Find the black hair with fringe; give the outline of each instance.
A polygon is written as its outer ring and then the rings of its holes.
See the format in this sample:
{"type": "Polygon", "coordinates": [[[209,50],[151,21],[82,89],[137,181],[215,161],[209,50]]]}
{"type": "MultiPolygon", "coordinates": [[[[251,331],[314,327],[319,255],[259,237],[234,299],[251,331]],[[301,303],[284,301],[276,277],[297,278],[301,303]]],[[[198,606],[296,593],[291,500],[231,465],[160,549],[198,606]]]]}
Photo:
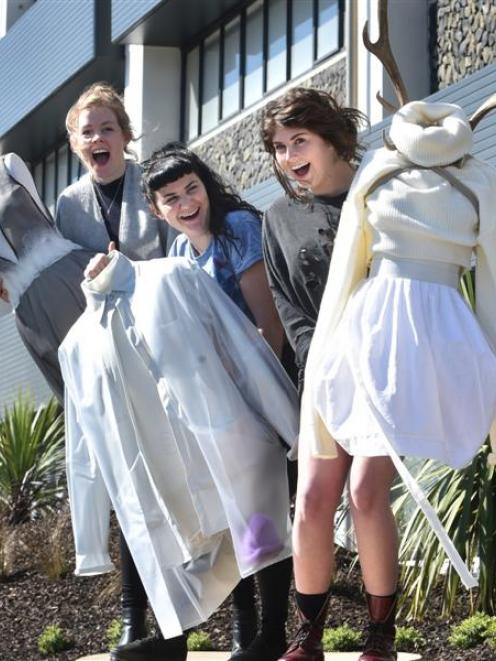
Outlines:
{"type": "Polygon", "coordinates": [[[214,236],[226,236],[231,239],[225,220],[226,213],[236,210],[246,210],[261,220],[263,214],[252,205],[245,201],[229,186],[224,183],[219,175],[214,171],[201,159],[181,142],[170,142],[154,152],[148,160],[143,163],[143,192],[153,210],[155,206],[155,193],[164,186],[177,180],[185,175],[195,173],[205,186],[210,205],[210,230],[214,236]]]}

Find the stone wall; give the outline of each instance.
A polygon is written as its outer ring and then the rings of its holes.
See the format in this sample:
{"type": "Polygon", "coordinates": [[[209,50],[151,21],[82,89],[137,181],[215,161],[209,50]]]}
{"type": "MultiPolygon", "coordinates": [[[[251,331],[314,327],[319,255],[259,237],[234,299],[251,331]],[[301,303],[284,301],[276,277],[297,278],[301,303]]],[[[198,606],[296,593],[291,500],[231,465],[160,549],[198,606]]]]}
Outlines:
{"type": "MultiPolygon", "coordinates": [[[[238,191],[242,191],[267,179],[273,174],[269,157],[263,149],[260,134],[261,110],[257,110],[219,133],[215,134],[212,138],[196,146],[192,145],[195,152],[204,160],[238,191]]],[[[346,72],[345,57],[334,64],[305,81],[305,86],[310,86],[330,91],[342,102],[344,101],[346,85],[346,72]]]]}
{"type": "Polygon", "coordinates": [[[431,15],[434,24],[433,49],[434,87],[442,88],[460,80],[496,60],[496,0],[438,0],[432,4],[431,15]]]}

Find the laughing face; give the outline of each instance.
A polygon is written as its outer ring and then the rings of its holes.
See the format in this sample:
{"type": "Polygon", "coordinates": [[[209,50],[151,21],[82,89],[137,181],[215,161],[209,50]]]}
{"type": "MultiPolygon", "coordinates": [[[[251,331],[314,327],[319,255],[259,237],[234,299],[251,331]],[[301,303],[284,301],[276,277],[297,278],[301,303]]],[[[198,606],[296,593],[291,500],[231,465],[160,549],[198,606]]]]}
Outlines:
{"type": "Polygon", "coordinates": [[[276,160],[279,167],[286,176],[314,194],[319,195],[329,195],[335,192],[337,182],[336,179],[344,162],[338,155],[333,145],[326,141],[317,134],[306,129],[294,127],[277,127],[273,137],[273,144],[276,160]]]}
{"type": "Polygon", "coordinates": [[[203,252],[209,245],[212,235],[210,231],[210,205],[208,195],[204,185],[200,178],[195,173],[186,174],[174,181],[163,186],[154,193],[154,200],[155,212],[171,226],[179,232],[185,234],[199,253],[203,252]]]}
{"type": "Polygon", "coordinates": [[[125,169],[124,149],[129,141],[124,134],[113,110],[104,106],[94,106],[80,111],[76,132],[71,135],[71,146],[87,168],[92,178],[99,183],[109,183],[123,176],[125,169]]]}

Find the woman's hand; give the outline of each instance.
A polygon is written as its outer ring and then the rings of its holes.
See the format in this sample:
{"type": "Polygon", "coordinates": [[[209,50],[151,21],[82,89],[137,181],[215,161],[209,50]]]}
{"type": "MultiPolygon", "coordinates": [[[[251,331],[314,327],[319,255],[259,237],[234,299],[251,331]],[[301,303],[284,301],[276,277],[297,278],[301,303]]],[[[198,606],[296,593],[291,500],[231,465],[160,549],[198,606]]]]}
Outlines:
{"type": "Polygon", "coordinates": [[[3,280],[4,279],[0,278],[0,299],[1,299],[7,303],[10,303],[10,299],[8,291],[3,285],[3,280]]]}
{"type": "Polygon", "coordinates": [[[114,250],[115,250],[115,243],[111,241],[108,247],[108,254],[99,253],[92,258],[89,262],[84,272],[85,278],[90,280],[95,278],[107,267],[110,262],[110,258],[107,255],[114,250]]]}

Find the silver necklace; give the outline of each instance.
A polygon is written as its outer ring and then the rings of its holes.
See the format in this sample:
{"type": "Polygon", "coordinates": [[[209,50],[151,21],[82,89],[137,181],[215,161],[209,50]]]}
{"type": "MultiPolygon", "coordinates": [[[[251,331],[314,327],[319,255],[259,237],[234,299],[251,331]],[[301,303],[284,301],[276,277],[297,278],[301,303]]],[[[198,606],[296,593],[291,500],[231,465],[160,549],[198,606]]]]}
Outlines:
{"type": "Polygon", "coordinates": [[[105,205],[105,200],[100,188],[99,184],[94,180],[93,182],[97,196],[98,200],[100,201],[101,205],[105,212],[107,217],[108,217],[124,181],[125,172],[121,177],[118,185],[110,203],[107,208],[105,205]]]}

